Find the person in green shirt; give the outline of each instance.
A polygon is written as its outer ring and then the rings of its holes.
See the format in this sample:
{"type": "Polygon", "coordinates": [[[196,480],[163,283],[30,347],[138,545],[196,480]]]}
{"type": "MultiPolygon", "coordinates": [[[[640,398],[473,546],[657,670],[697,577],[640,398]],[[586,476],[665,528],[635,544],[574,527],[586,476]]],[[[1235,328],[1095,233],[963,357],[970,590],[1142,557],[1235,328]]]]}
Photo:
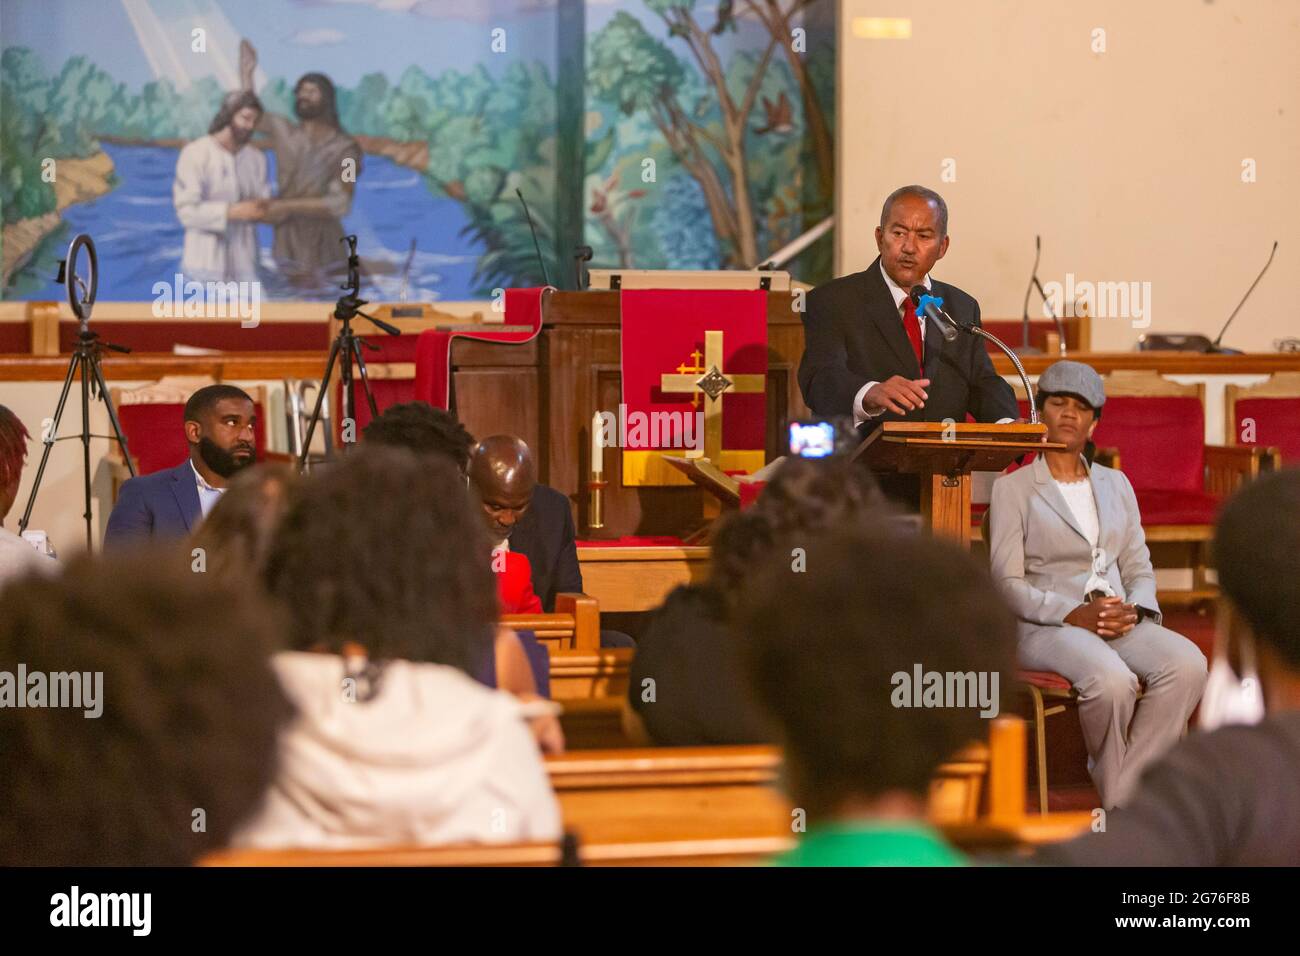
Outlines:
{"type": "Polygon", "coordinates": [[[794,804],[792,825],[799,838],[795,848],[776,862],[794,866],[955,866],[966,862],[925,820],[926,796],[934,769],[968,742],[988,736],[986,720],[1000,712],[1000,689],[1013,686],[1016,624],[984,568],[965,550],[889,520],[871,518],[851,526],[791,536],[752,574],[732,627],[745,673],[759,705],[774,724],[784,751],[785,785],[794,804]]]}

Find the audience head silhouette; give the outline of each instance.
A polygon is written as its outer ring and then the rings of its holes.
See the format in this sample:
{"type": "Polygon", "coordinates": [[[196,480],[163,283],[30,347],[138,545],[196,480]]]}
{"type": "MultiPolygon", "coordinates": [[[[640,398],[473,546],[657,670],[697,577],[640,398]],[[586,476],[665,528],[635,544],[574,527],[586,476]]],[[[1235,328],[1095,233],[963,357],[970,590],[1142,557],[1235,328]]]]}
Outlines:
{"type": "Polygon", "coordinates": [[[1289,469],[1259,478],[1238,492],[1225,506],[1218,520],[1213,549],[1220,584],[1233,609],[1244,619],[1261,646],[1261,664],[1266,675],[1270,664],[1300,673],[1300,580],[1294,562],[1300,551],[1300,469],[1289,469]]]}
{"type": "Polygon", "coordinates": [[[810,822],[869,816],[883,800],[922,813],[927,784],[936,766],[964,745],[988,734],[979,706],[896,706],[899,673],[911,680],[918,665],[926,673],[965,674],[999,674],[997,689],[1011,687],[1016,639],[1013,615],[996,597],[987,571],[963,549],[892,523],[827,528],[785,537],[744,587],[736,624],[741,656],[760,705],[771,715],[781,734],[794,805],[806,809],[810,822]]]}
{"type": "Polygon", "coordinates": [[[309,479],[289,508],[267,561],[267,589],[290,609],[289,645],[298,650],[322,649],[340,652],[351,642],[363,646],[373,662],[394,659],[445,664],[472,673],[491,649],[497,609],[488,538],[471,509],[468,492],[451,461],[436,456],[419,457],[401,449],[363,446],[309,479]]]}
{"type": "Polygon", "coordinates": [[[74,707],[45,705],[29,706],[0,708],[0,865],[185,865],[222,846],[257,805],[274,774],[276,734],[291,712],[269,665],[281,624],[277,612],[254,594],[191,569],[188,549],[154,550],[116,555],[111,563],[82,556],[71,561],[60,576],[34,575],[13,581],[0,595],[0,671],[46,675],[49,695],[61,681],[81,692],[74,707]]]}
{"type": "Polygon", "coordinates": [[[222,576],[236,576],[260,586],[268,554],[281,522],[301,484],[299,473],[289,465],[272,463],[256,466],[237,475],[193,537],[192,546],[201,549],[205,572],[222,576]]]}
{"type": "Polygon", "coordinates": [[[786,537],[860,524],[870,518],[883,516],[889,508],[874,479],[868,471],[841,458],[821,459],[788,458],[764,487],[754,506],[744,511],[735,512],[722,521],[712,543],[712,569],[710,583],[730,600],[735,600],[744,582],[757,564],[768,557],[774,547],[786,537]]]}
{"type": "Polygon", "coordinates": [[[424,402],[415,401],[392,405],[365,426],[363,433],[366,442],[391,447],[403,448],[418,454],[431,454],[442,455],[452,460],[462,475],[467,472],[474,439],[452,412],[434,407],[424,402]]]}

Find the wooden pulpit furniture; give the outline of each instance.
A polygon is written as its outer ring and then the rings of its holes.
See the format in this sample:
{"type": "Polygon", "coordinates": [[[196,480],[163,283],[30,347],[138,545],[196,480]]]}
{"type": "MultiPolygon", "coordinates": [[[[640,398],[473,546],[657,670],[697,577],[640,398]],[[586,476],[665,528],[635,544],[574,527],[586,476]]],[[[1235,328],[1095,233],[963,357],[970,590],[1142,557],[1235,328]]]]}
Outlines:
{"type": "Polygon", "coordinates": [[[1040,424],[999,424],[927,422],[888,422],[872,432],[853,453],[853,459],[877,473],[916,474],[920,479],[922,515],[934,534],[967,544],[971,522],[971,471],[1001,471],[1014,460],[1030,452],[1065,449],[1063,444],[1042,442],[1047,427],[1040,424]]]}

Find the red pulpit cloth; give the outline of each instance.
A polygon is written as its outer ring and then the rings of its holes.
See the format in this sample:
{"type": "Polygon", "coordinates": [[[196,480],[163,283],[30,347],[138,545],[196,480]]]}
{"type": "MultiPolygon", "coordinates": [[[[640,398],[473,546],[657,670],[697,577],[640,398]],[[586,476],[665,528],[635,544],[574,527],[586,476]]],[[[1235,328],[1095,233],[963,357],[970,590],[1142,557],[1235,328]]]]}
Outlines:
{"type": "MultiPolygon", "coordinates": [[[[720,371],[723,376],[742,374],[765,376],[767,369],[767,292],[760,290],[646,290],[624,290],[621,294],[621,339],[622,397],[625,408],[617,411],[620,422],[627,421],[627,439],[624,443],[624,484],[685,483],[675,474],[671,483],[655,479],[656,467],[632,467],[637,458],[661,450],[701,447],[703,438],[692,416],[690,442],[684,442],[685,418],[703,411],[708,400],[704,395],[664,391],[663,374],[702,376],[708,372],[705,332],[720,331],[723,337],[720,371]],[[637,421],[658,421],[663,427],[636,428],[637,421]],[[645,476],[639,480],[632,477],[635,472],[645,476]]],[[[751,471],[762,465],[766,441],[766,401],[764,393],[740,394],[729,391],[721,397],[723,461],[718,463],[724,470],[751,471]]]]}
{"type": "Polygon", "coordinates": [[[506,344],[521,344],[532,340],[539,334],[542,324],[542,294],[549,286],[519,289],[506,289],[504,301],[505,305],[504,324],[511,326],[525,326],[521,331],[493,331],[490,325],[483,326],[481,331],[466,332],[431,329],[420,333],[416,345],[416,365],[414,398],[442,409],[448,409],[451,378],[451,343],[454,338],[461,338],[506,344]]]}

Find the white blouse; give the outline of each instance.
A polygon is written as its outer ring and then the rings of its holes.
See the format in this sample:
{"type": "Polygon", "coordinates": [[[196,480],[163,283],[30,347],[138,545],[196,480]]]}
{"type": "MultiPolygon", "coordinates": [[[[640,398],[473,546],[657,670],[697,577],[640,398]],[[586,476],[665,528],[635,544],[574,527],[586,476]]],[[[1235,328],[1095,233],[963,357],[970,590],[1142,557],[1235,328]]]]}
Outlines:
{"type": "Polygon", "coordinates": [[[1054,480],[1080,528],[1091,546],[1096,548],[1099,538],[1099,519],[1090,479],[1085,478],[1074,482],[1063,482],[1058,479],[1054,480]]]}
{"type": "Polygon", "coordinates": [[[1085,594],[1100,591],[1108,596],[1116,596],[1106,577],[1108,560],[1104,550],[1099,547],[1099,517],[1090,477],[1073,482],[1063,482],[1058,479],[1054,480],[1082,532],[1093,550],[1093,567],[1091,576],[1085,588],[1085,594]]]}

